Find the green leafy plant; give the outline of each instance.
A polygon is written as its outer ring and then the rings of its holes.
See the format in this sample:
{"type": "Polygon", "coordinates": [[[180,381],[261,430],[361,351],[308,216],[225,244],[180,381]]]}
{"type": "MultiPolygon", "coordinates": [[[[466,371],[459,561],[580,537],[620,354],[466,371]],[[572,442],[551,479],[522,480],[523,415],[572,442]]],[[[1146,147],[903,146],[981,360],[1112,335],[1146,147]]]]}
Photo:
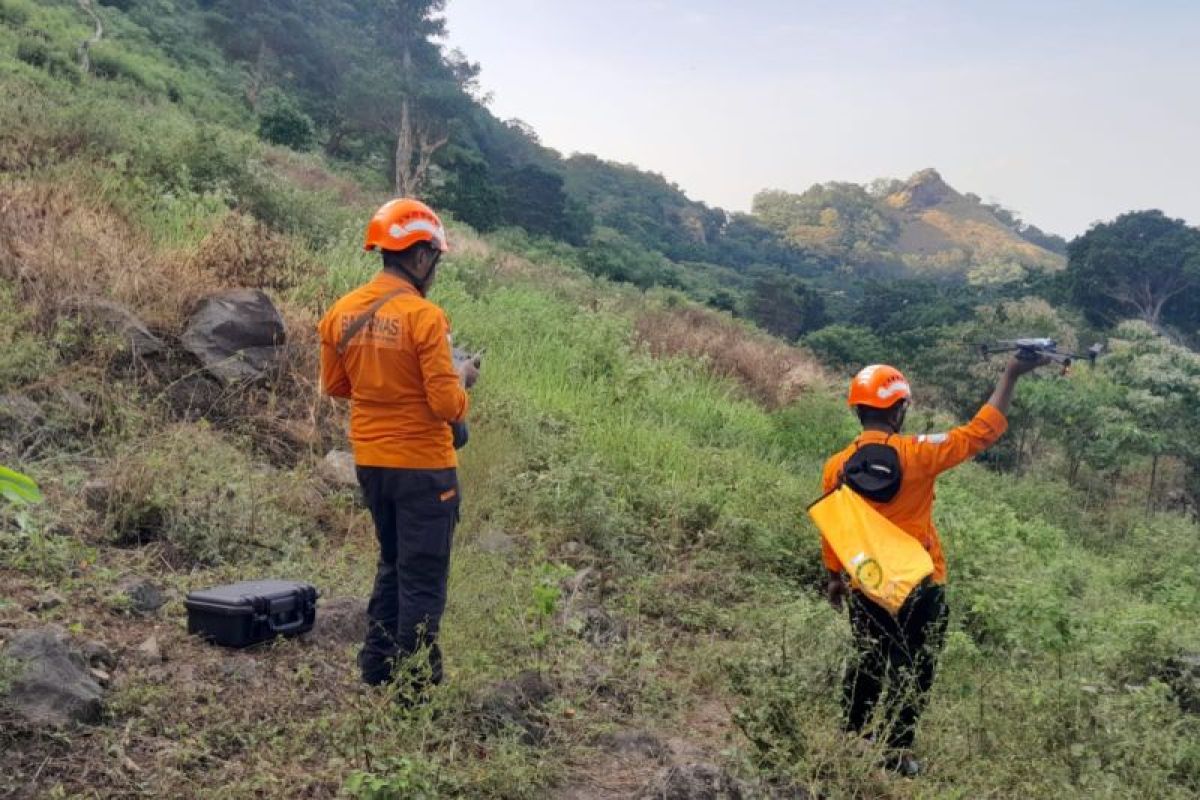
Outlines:
{"type": "Polygon", "coordinates": [[[0,465],[0,494],[11,503],[21,505],[39,503],[43,500],[43,496],[35,481],[31,478],[24,474],[0,465]]]}
{"type": "Polygon", "coordinates": [[[382,760],[372,771],[357,770],[351,773],[344,785],[345,790],[350,796],[359,800],[432,800],[439,797],[436,778],[428,762],[415,760],[408,757],[393,757],[382,760]]]}

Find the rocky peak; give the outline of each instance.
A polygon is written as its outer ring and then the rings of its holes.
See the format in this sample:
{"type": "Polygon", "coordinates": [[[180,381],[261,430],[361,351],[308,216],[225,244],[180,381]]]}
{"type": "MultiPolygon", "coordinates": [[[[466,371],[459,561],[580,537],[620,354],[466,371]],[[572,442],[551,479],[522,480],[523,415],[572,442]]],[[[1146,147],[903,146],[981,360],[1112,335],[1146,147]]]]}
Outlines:
{"type": "Polygon", "coordinates": [[[927,168],[914,173],[905,183],[903,187],[887,198],[888,204],[896,208],[904,208],[917,210],[927,208],[957,197],[957,192],[949,186],[935,169],[927,168]]]}

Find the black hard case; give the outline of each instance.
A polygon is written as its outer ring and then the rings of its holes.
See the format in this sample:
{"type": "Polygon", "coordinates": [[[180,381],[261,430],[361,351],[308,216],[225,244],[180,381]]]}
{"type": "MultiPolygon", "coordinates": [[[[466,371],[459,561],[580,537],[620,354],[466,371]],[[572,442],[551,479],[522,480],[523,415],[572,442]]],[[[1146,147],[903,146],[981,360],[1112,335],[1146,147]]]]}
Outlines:
{"type": "Polygon", "coordinates": [[[184,602],[188,612],[188,633],[201,636],[219,645],[241,648],[267,641],[277,636],[295,636],[311,630],[315,621],[317,593],[316,588],[304,582],[273,580],[243,582],[190,592],[184,602]]]}

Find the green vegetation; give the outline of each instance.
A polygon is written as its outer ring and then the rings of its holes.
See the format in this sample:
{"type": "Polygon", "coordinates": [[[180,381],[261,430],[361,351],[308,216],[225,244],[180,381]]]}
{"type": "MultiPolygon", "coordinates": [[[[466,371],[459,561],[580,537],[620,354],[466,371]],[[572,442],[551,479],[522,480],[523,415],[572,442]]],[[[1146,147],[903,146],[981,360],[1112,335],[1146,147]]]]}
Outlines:
{"type": "MultiPolygon", "coordinates": [[[[568,786],[595,797],[615,772],[643,786],[659,764],[613,754],[603,742],[614,731],[649,731],[721,764],[759,789],[790,784],[826,797],[1193,797],[1200,789],[1200,749],[1173,663],[1200,648],[1196,498],[1200,369],[1187,316],[1163,315],[1175,342],[1141,322],[1115,325],[1064,303],[1094,265],[1072,253],[1066,284],[1030,268],[1009,284],[884,280],[858,263],[794,247],[759,221],[693,205],[665,180],[584,156],[559,160],[517,122],[498,123],[471,100],[471,65],[430,45],[438,4],[129,2],[99,4],[106,32],[85,75],[75,49],[93,30],[76,3],[0,0],[0,344],[0,459],[35,478],[48,502],[0,509],[0,623],[19,628],[55,621],[122,654],[102,725],[46,737],[5,716],[0,736],[0,790],[66,796],[547,797],[568,786]],[[354,98],[388,69],[414,84],[408,120],[437,147],[425,177],[431,193],[486,233],[452,221],[453,250],[435,291],[463,345],[488,348],[463,464],[464,509],[444,630],[449,679],[430,705],[409,713],[355,685],[352,637],[283,642],[249,654],[226,654],[186,637],[179,600],[145,620],[107,599],[124,573],[151,575],[173,592],[267,574],[316,582],[328,601],[366,595],[376,558],[369,519],[352,494],[316,477],[317,462],[344,439],[345,411],[315,393],[314,323],[325,306],[376,268],[358,247],[362,221],[392,186],[402,119],[358,116],[387,97],[354,98]],[[989,461],[954,472],[940,491],[938,514],[950,561],[951,638],[919,743],[931,770],[919,783],[886,777],[838,734],[836,686],[846,652],[846,625],[817,595],[823,572],[804,506],[816,496],[821,462],[856,430],[841,398],[843,375],[866,360],[890,359],[910,372],[917,390],[916,429],[937,429],[974,410],[1000,366],[980,361],[975,344],[1014,334],[1052,334],[1071,347],[1105,336],[1113,353],[1095,367],[1023,383],[1009,436],[989,461]],[[271,384],[202,392],[194,368],[172,345],[159,361],[133,359],[120,335],[93,330],[68,313],[67,297],[88,294],[123,303],[169,342],[198,298],[217,287],[266,286],[289,322],[290,350],[271,384]],[[555,685],[550,699],[498,723],[486,714],[489,691],[527,669],[555,685]],[[394,31],[412,13],[432,26],[406,32],[413,64],[372,62],[371,29],[383,9],[394,31]],[[831,380],[812,356],[705,305],[743,313],[807,344],[838,371],[831,380]],[[26,610],[52,585],[67,602],[47,612],[26,610]],[[168,655],[164,663],[135,655],[152,633],[168,655]]],[[[827,194],[873,206],[815,218],[841,249],[891,235],[879,201],[915,188],[829,189],[827,194]]]]}

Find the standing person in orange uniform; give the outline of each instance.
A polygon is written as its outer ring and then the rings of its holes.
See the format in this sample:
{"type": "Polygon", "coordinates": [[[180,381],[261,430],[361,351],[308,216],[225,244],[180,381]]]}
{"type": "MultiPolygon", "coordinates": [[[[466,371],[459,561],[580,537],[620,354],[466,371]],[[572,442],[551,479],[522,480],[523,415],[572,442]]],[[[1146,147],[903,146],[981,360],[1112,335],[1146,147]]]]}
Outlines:
{"type": "Polygon", "coordinates": [[[363,681],[374,686],[393,681],[397,665],[421,651],[429,661],[400,676],[406,693],[416,695],[442,679],[442,655],[436,639],[445,605],[452,537],[461,502],[451,424],[463,422],[469,406],[467,391],[479,374],[470,361],[455,368],[445,313],[425,297],[435,278],[438,261],[448,248],[443,224],[427,205],[412,199],[396,199],[379,208],[368,225],[364,249],[382,252],[382,270],[372,280],[338,300],[319,323],[322,389],[327,395],[351,399],[350,435],[359,480],[376,529],[380,553],[374,589],[368,608],[368,632],[358,660],[363,681]]]}
{"type": "Polygon", "coordinates": [[[858,415],[863,431],[849,446],[829,459],[823,472],[823,491],[836,489],[846,464],[864,444],[885,445],[895,450],[899,487],[890,501],[867,501],[900,529],[917,539],[932,557],[934,573],[912,592],[896,617],[860,592],[848,590],[844,567],[823,539],[823,559],[829,573],[827,592],[830,603],[838,610],[849,595],[850,619],[857,659],[846,672],[843,697],[846,730],[861,735],[884,692],[883,712],[888,767],[910,777],[919,774],[920,765],[911,753],[917,724],[932,685],[937,659],[943,643],[948,613],[944,595],[946,563],[932,516],[936,478],[943,473],[992,446],[1007,429],[1007,415],[1018,378],[1048,361],[1012,358],[990,399],[969,423],[943,434],[910,436],[900,435],[913,392],[901,371],[886,365],[867,366],[852,380],[848,402],[858,415]]]}

